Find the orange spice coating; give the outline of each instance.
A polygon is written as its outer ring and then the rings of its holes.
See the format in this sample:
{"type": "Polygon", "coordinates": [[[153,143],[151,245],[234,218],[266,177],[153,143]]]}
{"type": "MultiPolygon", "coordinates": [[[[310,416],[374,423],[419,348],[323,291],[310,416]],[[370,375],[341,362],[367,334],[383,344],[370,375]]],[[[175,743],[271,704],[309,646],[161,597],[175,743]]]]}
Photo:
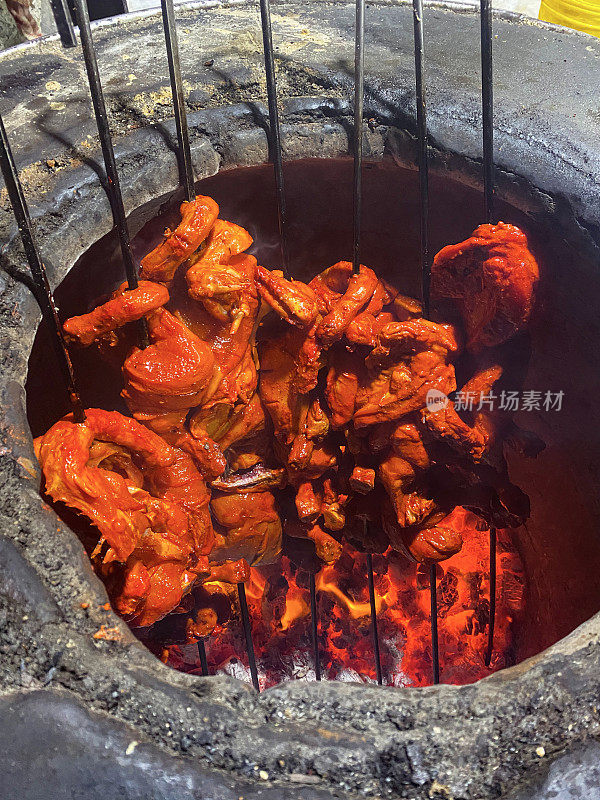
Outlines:
{"type": "Polygon", "coordinates": [[[127,284],[123,284],[110,300],[100,305],[90,312],[84,315],[72,317],[65,321],[63,328],[67,341],[75,342],[83,346],[89,346],[97,339],[105,334],[115,330],[130,322],[137,320],[166,304],[169,299],[168,290],[162,285],[149,281],[139,281],[138,288],[131,290],[127,290],[127,284]]]}
{"type": "Polygon", "coordinates": [[[163,242],[141,260],[141,277],[150,280],[164,282],[171,281],[177,268],[195,252],[210,232],[218,216],[218,206],[212,198],[204,196],[197,196],[192,202],[183,202],[180,207],[182,221],[173,231],[167,230],[163,242]]]}
{"type": "Polygon", "coordinates": [[[534,290],[539,277],[538,264],[529,249],[526,235],[516,226],[501,222],[496,225],[485,224],[478,227],[470,238],[458,244],[445,247],[434,257],[431,278],[431,295],[434,302],[448,299],[455,303],[465,327],[468,347],[474,351],[502,343],[518,332],[528,321],[532,311],[534,290]]]}

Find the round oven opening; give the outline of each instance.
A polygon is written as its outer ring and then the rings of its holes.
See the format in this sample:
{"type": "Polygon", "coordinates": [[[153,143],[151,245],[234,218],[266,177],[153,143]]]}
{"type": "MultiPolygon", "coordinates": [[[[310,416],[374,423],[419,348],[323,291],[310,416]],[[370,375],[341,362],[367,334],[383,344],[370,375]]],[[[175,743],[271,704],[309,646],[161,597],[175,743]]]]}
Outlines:
{"type": "MultiPolygon", "coordinates": [[[[505,203],[498,203],[498,218],[522,227],[540,264],[541,277],[535,314],[521,349],[522,392],[532,399],[515,415],[518,424],[538,435],[547,445],[534,461],[509,454],[510,479],[529,495],[532,515],[523,527],[499,532],[496,639],[492,670],[515,664],[553,644],[600,609],[600,588],[594,578],[600,567],[595,455],[598,450],[596,395],[597,356],[593,344],[597,331],[590,300],[600,291],[600,281],[591,261],[572,247],[545,221],[505,203]],[[548,391],[561,400],[546,411],[543,400],[548,391]]],[[[286,163],[291,271],[296,278],[308,280],[324,268],[351,256],[352,227],[351,160],[311,160],[286,163]]],[[[418,174],[387,160],[365,164],[361,261],[408,296],[420,295],[418,196],[418,174]]],[[[487,532],[467,539],[462,552],[438,569],[441,682],[467,683],[489,674],[484,662],[489,614],[489,582],[487,572],[487,532]]],[[[313,678],[307,573],[287,558],[283,564],[257,572],[247,589],[259,667],[265,686],[293,677],[313,678]]],[[[430,682],[429,596],[427,574],[402,558],[376,556],[374,560],[384,683],[421,686],[430,682]]],[[[322,668],[326,676],[346,680],[372,680],[375,674],[364,557],[348,547],[337,568],[326,567],[321,582],[317,580],[322,668]]],[[[243,225],[255,239],[251,251],[265,268],[280,268],[272,169],[267,165],[223,171],[198,183],[197,192],[215,198],[222,218],[243,225]]],[[[79,260],[55,292],[62,319],[87,311],[124,279],[116,239],[111,233],[94,244],[79,260]]],[[[482,221],[482,193],[456,180],[433,174],[431,180],[431,251],[462,240],[482,221]]],[[[33,436],[41,435],[68,410],[62,385],[56,380],[50,338],[42,324],[32,350],[26,387],[28,416],[33,436]]],[[[123,385],[119,369],[108,365],[94,349],[74,350],[72,354],[85,406],[127,411],[119,393],[123,385]]],[[[242,630],[234,604],[222,613],[223,626],[206,643],[211,672],[222,669],[245,678],[247,659],[242,630]]],[[[165,196],[137,210],[130,218],[135,256],[139,259],[159,241],[163,230],[177,219],[178,199],[165,196]]],[[[170,648],[168,664],[189,671],[199,671],[194,651],[178,646],[170,648]]],[[[55,509],[89,546],[93,540],[79,519],[63,507],[55,509]]],[[[142,628],[135,631],[158,655],[157,642],[142,628]]]]}

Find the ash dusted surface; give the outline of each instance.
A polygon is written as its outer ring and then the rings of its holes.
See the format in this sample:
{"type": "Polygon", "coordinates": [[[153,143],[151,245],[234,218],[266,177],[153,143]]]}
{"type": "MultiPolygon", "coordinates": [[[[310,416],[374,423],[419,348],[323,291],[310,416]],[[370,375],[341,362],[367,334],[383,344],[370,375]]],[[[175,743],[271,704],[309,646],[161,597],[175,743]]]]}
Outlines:
{"type": "Polygon", "coordinates": [[[18,797],[22,800],[131,800],[188,800],[192,798],[209,798],[213,800],[239,800],[242,792],[245,800],[334,800],[334,794],[309,787],[299,787],[290,791],[284,787],[268,785],[261,779],[257,782],[235,780],[173,757],[139,737],[132,727],[116,723],[104,715],[89,713],[81,703],[62,693],[35,691],[28,694],[10,694],[0,699],[0,766],[0,794],[3,798],[18,797]]]}
{"type": "Polygon", "coordinates": [[[583,798],[593,798],[597,796],[600,783],[600,743],[592,741],[576,747],[544,769],[540,770],[541,775],[536,779],[532,779],[530,787],[511,796],[508,800],[579,800],[583,798]]]}
{"type": "MultiPolygon", "coordinates": [[[[596,239],[600,213],[593,177],[600,168],[596,139],[600,99],[600,45],[595,38],[506,13],[496,15],[494,23],[494,77],[496,154],[498,166],[522,175],[543,191],[565,197],[596,239]]],[[[0,103],[10,138],[15,143],[26,186],[36,198],[52,184],[53,174],[96,159],[96,137],[80,49],[63,51],[58,40],[46,39],[0,54],[0,103]],[[21,69],[22,61],[35,59],[35,69],[21,69]]],[[[210,0],[182,5],[177,14],[188,112],[199,112],[245,102],[263,124],[265,85],[258,7],[245,1],[225,3],[210,0]]],[[[294,107],[285,98],[327,97],[345,105],[352,94],[354,13],[352,3],[324,0],[302,3],[281,0],[273,4],[273,27],[279,94],[283,101],[283,124],[294,121],[294,107]]],[[[429,2],[426,7],[428,119],[432,143],[475,159],[481,155],[480,71],[478,18],[472,7],[429,2]]],[[[175,138],[159,124],[171,116],[170,90],[162,36],[156,13],[125,16],[93,27],[100,68],[114,132],[120,136],[134,128],[156,123],[172,147],[175,138]]],[[[365,73],[366,79],[365,116],[383,125],[389,121],[414,133],[414,72],[411,10],[406,2],[375,0],[367,8],[365,73]]],[[[189,126],[193,142],[207,133],[220,153],[221,140],[206,130],[201,116],[189,126]]]]}
{"type": "MultiPolygon", "coordinates": [[[[0,421],[0,730],[8,739],[0,749],[0,776],[16,776],[10,792],[17,797],[56,797],[44,783],[56,777],[56,792],[72,784],[70,797],[89,797],[98,781],[105,799],[134,797],[181,797],[394,798],[474,800],[505,797],[522,788],[520,800],[543,790],[543,780],[588,781],[592,798],[596,778],[582,754],[600,735],[600,621],[595,618],[542,655],[473,686],[401,690],[333,684],[281,686],[259,695],[231,678],[195,678],[170,671],[140,646],[110,608],[78,540],[38,496],[39,479],[24,409],[24,379],[39,313],[23,280],[26,272],[6,196],[1,196],[0,224],[5,272],[0,273],[0,402],[4,413],[0,421]],[[140,742],[138,757],[124,755],[132,737],[140,742]],[[114,787],[102,782],[101,770],[112,770],[114,787]],[[103,625],[111,640],[93,638],[103,625]],[[99,742],[109,745],[106,760],[99,742]]],[[[596,139],[600,91],[598,42],[582,35],[500,17],[496,19],[496,119],[501,191],[535,216],[543,216],[593,251],[598,241],[600,151],[596,139]],[[528,78],[514,85],[517,68],[528,78]]],[[[79,50],[62,52],[57,42],[45,41],[0,55],[0,103],[38,229],[53,286],[61,280],[84,250],[111,228],[109,205],[98,183],[98,154],[79,50]]],[[[223,168],[263,162],[267,156],[258,11],[247,4],[203,3],[181,9],[181,38],[196,175],[204,178],[223,168]]],[[[275,3],[274,21],[286,157],[335,156],[349,152],[352,3],[275,3]]],[[[113,116],[116,150],[128,213],[156,197],[167,199],[177,180],[162,34],[155,15],[95,27],[103,79],[113,116]]],[[[478,31],[475,13],[432,5],[427,8],[430,115],[435,165],[478,182],[479,132],[478,31]]],[[[412,20],[408,4],[370,3],[367,18],[367,115],[373,119],[367,145],[372,158],[391,151],[403,163],[413,159],[412,20]]],[[[133,230],[145,221],[134,214],[133,230]]]]}

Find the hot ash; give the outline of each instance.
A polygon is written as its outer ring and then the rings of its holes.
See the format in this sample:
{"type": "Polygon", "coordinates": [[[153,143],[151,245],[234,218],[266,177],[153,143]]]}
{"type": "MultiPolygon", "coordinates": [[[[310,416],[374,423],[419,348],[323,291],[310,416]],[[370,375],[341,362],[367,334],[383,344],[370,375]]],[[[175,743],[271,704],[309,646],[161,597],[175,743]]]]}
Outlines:
{"type": "MultiPolygon", "coordinates": [[[[509,530],[498,530],[497,561],[497,605],[493,655],[489,668],[484,663],[488,633],[490,605],[488,533],[469,526],[463,529],[465,545],[460,552],[437,566],[438,626],[441,658],[440,673],[442,683],[469,684],[513,663],[514,627],[523,611],[525,576],[509,530]]],[[[278,565],[253,569],[246,589],[261,690],[288,680],[316,680],[311,634],[310,601],[307,572],[298,568],[285,556],[278,565]]],[[[431,639],[429,570],[390,551],[373,557],[380,651],[384,685],[397,686],[423,686],[431,684],[431,639]]],[[[366,570],[366,555],[347,546],[336,563],[325,567],[316,576],[320,665],[323,679],[351,682],[375,683],[376,674],[366,570]]],[[[246,647],[241,626],[238,621],[220,628],[205,642],[210,671],[250,681],[246,647]]],[[[167,663],[179,670],[200,674],[195,646],[169,648],[167,663]]]]}

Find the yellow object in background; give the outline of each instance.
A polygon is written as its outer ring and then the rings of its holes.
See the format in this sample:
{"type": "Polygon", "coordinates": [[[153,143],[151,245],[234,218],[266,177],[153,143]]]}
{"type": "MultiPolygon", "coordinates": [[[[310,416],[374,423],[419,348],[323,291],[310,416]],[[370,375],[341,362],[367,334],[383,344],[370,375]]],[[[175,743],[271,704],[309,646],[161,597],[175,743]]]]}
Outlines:
{"type": "Polygon", "coordinates": [[[600,37],[600,0],[542,0],[538,19],[572,28],[595,36],[600,37]]]}

